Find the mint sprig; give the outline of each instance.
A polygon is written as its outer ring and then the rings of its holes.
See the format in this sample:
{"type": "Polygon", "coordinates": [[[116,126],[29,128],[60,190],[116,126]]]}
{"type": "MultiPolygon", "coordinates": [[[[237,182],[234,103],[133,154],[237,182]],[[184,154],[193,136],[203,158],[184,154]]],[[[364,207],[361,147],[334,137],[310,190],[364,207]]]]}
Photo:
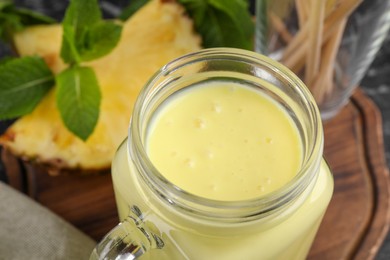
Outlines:
{"type": "Polygon", "coordinates": [[[207,48],[214,47],[232,47],[252,50],[253,48],[254,23],[249,12],[248,2],[245,0],[178,0],[186,9],[189,15],[194,20],[195,29],[201,34],[203,42],[203,46],[207,48]]]}
{"type": "Polygon", "coordinates": [[[73,0],[67,10],[62,24],[63,28],[63,39],[61,51],[61,56],[64,61],[68,63],[74,63],[78,64],[84,61],[90,61],[101,57],[109,53],[116,46],[119,41],[122,27],[114,22],[112,21],[103,20],[101,12],[96,0],[77,0],[79,1],[73,0]]]}
{"type": "Polygon", "coordinates": [[[61,51],[61,58],[71,66],[56,77],[57,89],[56,94],[57,106],[63,121],[68,129],[81,139],[86,140],[92,133],[98,121],[101,97],[97,78],[93,69],[85,66],[81,66],[82,61],[90,61],[101,57],[112,51],[119,41],[121,33],[122,27],[114,22],[103,20],[102,15],[97,0],[72,0],[65,14],[65,17],[62,23],[63,29],[63,37],[61,51]]]}
{"type": "MultiPolygon", "coordinates": [[[[32,111],[51,87],[56,84],[56,102],[62,119],[66,127],[82,140],[87,140],[92,133],[98,121],[101,98],[99,83],[93,69],[82,64],[83,62],[97,59],[111,52],[120,40],[122,26],[112,21],[103,20],[97,0],[71,0],[62,23],[63,31],[63,36],[61,50],[61,58],[69,66],[55,77],[46,64],[41,58],[33,57],[27,57],[19,58],[0,64],[0,119],[13,118],[24,115],[32,111]]],[[[7,31],[6,35],[10,35],[20,26],[9,26],[7,22],[4,27],[0,27],[0,33],[7,31]]],[[[12,13],[15,17],[9,21],[26,19],[25,11],[12,13]]],[[[11,7],[7,4],[0,3],[0,22],[1,20],[1,11],[11,7]]],[[[39,17],[35,15],[28,14],[30,18],[39,17]]]]}
{"type": "MultiPolygon", "coordinates": [[[[253,50],[254,28],[254,24],[249,9],[249,2],[246,0],[178,0],[179,3],[184,6],[188,14],[194,22],[195,29],[202,37],[202,44],[204,48],[221,47],[232,47],[253,50]]],[[[129,18],[150,0],[132,0],[128,6],[123,10],[119,17],[120,19],[125,20],[129,18]]]]}
{"type": "Polygon", "coordinates": [[[12,59],[7,61],[0,66],[0,119],[8,119],[17,117],[31,112],[40,101],[54,84],[54,76],[45,63],[42,58],[36,57],[25,57],[17,59],[12,59]]]}

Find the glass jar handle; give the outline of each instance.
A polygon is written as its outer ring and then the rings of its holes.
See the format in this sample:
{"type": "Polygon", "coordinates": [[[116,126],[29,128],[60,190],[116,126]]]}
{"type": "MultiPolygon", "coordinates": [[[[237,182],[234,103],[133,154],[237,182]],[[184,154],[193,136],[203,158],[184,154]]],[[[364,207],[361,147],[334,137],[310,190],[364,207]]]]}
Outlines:
{"type": "Polygon", "coordinates": [[[134,216],[134,210],[132,207],[132,213],[123,221],[115,227],[100,241],[91,253],[90,260],[99,260],[118,259],[122,260],[129,259],[136,259],[151,249],[159,249],[164,246],[164,242],[160,237],[148,230],[143,221],[138,216],[134,216]]]}

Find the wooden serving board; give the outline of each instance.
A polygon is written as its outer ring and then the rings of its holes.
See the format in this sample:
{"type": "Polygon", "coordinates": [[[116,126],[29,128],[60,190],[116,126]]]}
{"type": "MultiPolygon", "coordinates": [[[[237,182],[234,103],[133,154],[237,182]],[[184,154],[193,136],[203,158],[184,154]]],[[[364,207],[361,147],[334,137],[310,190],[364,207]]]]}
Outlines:
{"type": "MultiPolygon", "coordinates": [[[[382,132],[381,116],[375,104],[358,89],[345,108],[332,120],[324,124],[325,134],[325,157],[333,172],[335,180],[335,189],[333,197],[309,255],[309,259],[373,259],[389,229],[390,215],[390,188],[388,172],[385,160],[382,132]]],[[[118,219],[115,204],[110,173],[95,175],[70,175],[50,176],[45,172],[30,165],[23,164],[4,151],[2,156],[6,164],[10,184],[26,193],[95,239],[100,240],[104,234],[117,224],[118,219]]]]}
{"type": "Polygon", "coordinates": [[[335,180],[335,191],[309,256],[309,259],[373,259],[377,253],[389,229],[390,217],[390,195],[389,172],[385,161],[381,117],[378,109],[373,102],[359,89],[353,95],[349,104],[334,119],[324,124],[325,136],[325,157],[331,167],[335,180]]]}

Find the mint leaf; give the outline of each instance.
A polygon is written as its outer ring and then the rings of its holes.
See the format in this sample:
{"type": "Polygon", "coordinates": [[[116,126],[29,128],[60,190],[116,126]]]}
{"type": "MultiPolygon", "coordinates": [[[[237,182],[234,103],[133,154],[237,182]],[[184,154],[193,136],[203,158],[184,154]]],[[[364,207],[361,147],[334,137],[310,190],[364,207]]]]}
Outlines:
{"type": "MultiPolygon", "coordinates": [[[[71,0],[69,5],[66,11],[65,16],[62,22],[64,25],[68,25],[72,26],[75,30],[77,34],[81,32],[85,26],[86,27],[91,26],[98,22],[102,19],[102,15],[97,0],[71,0]]],[[[75,35],[78,36],[80,35],[75,35]]]]}
{"type": "Polygon", "coordinates": [[[178,0],[178,2],[182,4],[185,8],[187,12],[192,18],[195,21],[203,21],[206,14],[207,10],[209,7],[208,1],[206,0],[198,0],[200,1],[192,0],[178,0]]]}
{"type": "Polygon", "coordinates": [[[113,22],[106,21],[97,23],[93,26],[87,31],[81,46],[77,46],[80,54],[80,59],[83,61],[88,61],[99,58],[109,53],[116,46],[120,39],[122,28],[123,27],[113,22]]]}
{"type": "Polygon", "coordinates": [[[254,23],[250,14],[249,9],[248,2],[244,0],[231,0],[227,1],[215,0],[210,0],[210,5],[227,15],[232,24],[235,28],[235,30],[239,35],[233,36],[236,38],[239,36],[245,45],[247,44],[246,48],[252,47],[251,43],[253,39],[252,37],[254,33],[254,23]]]}
{"type": "Polygon", "coordinates": [[[196,31],[201,34],[203,41],[203,47],[209,48],[212,47],[233,47],[247,49],[253,49],[253,44],[254,24],[251,18],[247,1],[243,0],[178,0],[186,9],[191,18],[193,19],[196,31]]]}
{"type": "Polygon", "coordinates": [[[10,0],[1,0],[0,3],[0,10],[1,10],[8,7],[8,6],[12,5],[12,1],[10,0]]]}
{"type": "Polygon", "coordinates": [[[57,22],[56,20],[48,16],[43,15],[39,13],[31,11],[31,10],[23,8],[14,8],[14,13],[19,16],[24,27],[27,26],[42,24],[52,24],[57,22]]]}
{"type": "Polygon", "coordinates": [[[101,57],[109,53],[118,43],[121,35],[122,26],[110,21],[103,21],[100,9],[96,0],[86,0],[80,1],[72,0],[66,12],[63,22],[63,37],[61,51],[61,56],[64,62],[71,64],[78,64],[84,61],[90,61],[101,57]]]}
{"type": "Polygon", "coordinates": [[[24,57],[17,59],[13,59],[1,64],[0,69],[0,119],[8,119],[18,117],[30,113],[54,84],[54,78],[52,73],[42,58],[34,57],[24,57]]]}
{"type": "Polygon", "coordinates": [[[65,63],[77,63],[77,65],[80,61],[80,58],[78,52],[76,48],[75,39],[75,31],[73,27],[67,25],[63,25],[63,30],[62,43],[60,53],[61,58],[62,58],[65,63]]]}
{"type": "Polygon", "coordinates": [[[18,8],[10,1],[2,1],[0,4],[0,38],[5,41],[11,42],[12,37],[13,33],[17,32],[25,28],[26,26],[42,24],[51,24],[56,22],[55,20],[49,17],[27,9],[22,8],[18,8]]]}
{"type": "Polygon", "coordinates": [[[93,131],[97,123],[99,115],[99,110],[101,98],[101,94],[96,76],[93,70],[89,67],[73,66],[61,72],[56,78],[57,87],[56,92],[56,101],[63,121],[68,129],[81,139],[86,140],[93,131]]]}
{"type": "Polygon", "coordinates": [[[132,0],[130,3],[122,12],[118,17],[120,20],[124,21],[131,17],[134,13],[135,13],[143,6],[148,2],[150,1],[148,0],[132,0]]]}
{"type": "Polygon", "coordinates": [[[98,4],[97,0],[71,0],[70,4],[67,9],[64,18],[62,22],[63,28],[63,37],[61,51],[61,56],[65,63],[79,63],[80,61],[77,48],[79,46],[84,46],[85,38],[89,30],[97,23],[101,21],[102,17],[101,11],[98,4]]]}

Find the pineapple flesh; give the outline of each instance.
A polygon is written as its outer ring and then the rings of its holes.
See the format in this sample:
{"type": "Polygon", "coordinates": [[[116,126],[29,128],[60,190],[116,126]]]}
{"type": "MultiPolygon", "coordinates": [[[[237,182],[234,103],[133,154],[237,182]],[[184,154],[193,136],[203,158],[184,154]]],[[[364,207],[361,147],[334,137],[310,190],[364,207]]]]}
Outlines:
{"type": "MultiPolygon", "coordinates": [[[[128,20],[124,23],[121,39],[116,48],[109,55],[86,64],[94,68],[101,88],[102,98],[98,123],[92,135],[85,142],[79,139],[65,128],[56,107],[55,98],[55,87],[49,92],[32,113],[18,119],[0,138],[0,144],[20,158],[35,162],[46,167],[50,173],[55,174],[65,170],[90,171],[108,170],[117,147],[126,136],[133,105],[140,90],[151,76],[162,66],[174,58],[201,49],[201,39],[193,30],[192,21],[184,15],[184,9],[178,3],[165,1],[153,0],[143,7],[128,20]]],[[[16,35],[15,40],[16,49],[21,56],[36,55],[42,56],[55,74],[66,68],[59,55],[62,35],[62,29],[60,25],[48,25],[31,27],[16,35]]]]}

